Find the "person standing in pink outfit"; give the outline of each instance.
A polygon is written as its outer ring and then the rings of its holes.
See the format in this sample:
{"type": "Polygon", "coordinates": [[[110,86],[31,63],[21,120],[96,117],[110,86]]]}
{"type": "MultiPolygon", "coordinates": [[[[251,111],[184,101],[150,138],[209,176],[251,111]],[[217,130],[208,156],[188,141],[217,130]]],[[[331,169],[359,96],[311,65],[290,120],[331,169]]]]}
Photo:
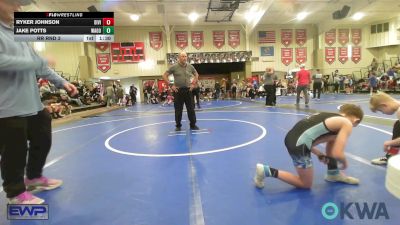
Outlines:
{"type": "Polygon", "coordinates": [[[300,100],[300,96],[301,92],[303,92],[305,100],[305,106],[308,107],[309,99],[309,93],[308,95],[309,86],[311,83],[311,75],[309,71],[305,69],[305,65],[303,64],[301,64],[300,69],[296,74],[295,80],[297,84],[297,90],[296,105],[299,105],[300,100]]]}

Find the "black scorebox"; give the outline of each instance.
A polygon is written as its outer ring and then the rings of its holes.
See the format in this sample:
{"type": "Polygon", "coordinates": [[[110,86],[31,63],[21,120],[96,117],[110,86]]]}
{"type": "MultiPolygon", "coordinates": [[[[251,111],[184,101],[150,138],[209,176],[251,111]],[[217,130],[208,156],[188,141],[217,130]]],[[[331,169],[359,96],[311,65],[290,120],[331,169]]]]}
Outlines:
{"type": "Polygon", "coordinates": [[[40,42],[114,42],[114,12],[14,12],[14,41],[40,42]]]}

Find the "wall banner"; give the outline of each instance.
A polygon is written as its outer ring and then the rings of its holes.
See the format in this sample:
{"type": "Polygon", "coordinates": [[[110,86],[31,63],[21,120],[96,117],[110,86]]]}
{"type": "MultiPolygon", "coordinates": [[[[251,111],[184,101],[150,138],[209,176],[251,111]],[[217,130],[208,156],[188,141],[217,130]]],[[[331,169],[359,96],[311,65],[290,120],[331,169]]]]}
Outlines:
{"type": "Polygon", "coordinates": [[[349,41],[349,29],[338,29],[338,40],[341,45],[346,45],[349,41]]]}
{"type": "Polygon", "coordinates": [[[149,32],[149,36],[150,46],[157,51],[162,48],[163,45],[162,32],[149,32]]]}
{"type": "Polygon", "coordinates": [[[336,48],[334,47],[326,47],[325,50],[325,60],[328,64],[332,64],[336,59],[336,48]]]}
{"type": "Polygon", "coordinates": [[[307,60],[307,48],[303,47],[304,48],[296,48],[295,53],[296,51],[296,61],[298,64],[302,64],[306,62],[307,60]]]}
{"type": "Polygon", "coordinates": [[[240,30],[228,30],[228,45],[230,46],[234,49],[238,46],[240,45],[240,30]]]}
{"type": "Polygon", "coordinates": [[[352,51],[352,61],[357,64],[361,59],[362,55],[361,54],[361,47],[357,47],[353,46],[352,51]]]}
{"type": "Polygon", "coordinates": [[[96,42],[96,48],[103,52],[107,50],[109,48],[110,44],[109,42],[96,42]]]}
{"type": "Polygon", "coordinates": [[[213,43],[215,47],[219,49],[223,47],[225,44],[225,31],[213,31],[213,43]]]}
{"type": "Polygon", "coordinates": [[[338,47],[338,57],[339,61],[343,64],[347,62],[348,60],[348,48],[346,47],[338,47]]]}
{"type": "Polygon", "coordinates": [[[204,38],[203,31],[191,31],[191,40],[192,46],[198,50],[202,47],[203,47],[204,43],[204,38]]]}
{"type": "Polygon", "coordinates": [[[362,40],[362,33],[361,29],[351,29],[351,33],[352,43],[356,45],[360,44],[362,40]]]}
{"type": "Polygon", "coordinates": [[[307,36],[306,29],[296,29],[295,34],[296,44],[300,45],[298,46],[302,46],[306,43],[307,39],[307,36]]]}
{"type": "Polygon", "coordinates": [[[332,46],[336,41],[336,29],[332,29],[326,32],[325,33],[325,43],[330,46],[332,46]]]}
{"type": "Polygon", "coordinates": [[[281,43],[286,47],[287,47],[292,43],[293,39],[293,30],[291,29],[282,29],[281,32],[281,43]]]}
{"type": "Polygon", "coordinates": [[[111,68],[110,55],[109,53],[98,53],[96,54],[97,70],[98,68],[101,72],[105,73],[111,68]]]}
{"type": "Polygon", "coordinates": [[[281,60],[283,64],[287,66],[293,62],[293,49],[291,48],[281,48],[281,60]]]}
{"type": "Polygon", "coordinates": [[[176,31],[175,33],[175,37],[176,45],[177,47],[183,50],[184,49],[188,46],[188,32],[186,31],[176,31]]]}

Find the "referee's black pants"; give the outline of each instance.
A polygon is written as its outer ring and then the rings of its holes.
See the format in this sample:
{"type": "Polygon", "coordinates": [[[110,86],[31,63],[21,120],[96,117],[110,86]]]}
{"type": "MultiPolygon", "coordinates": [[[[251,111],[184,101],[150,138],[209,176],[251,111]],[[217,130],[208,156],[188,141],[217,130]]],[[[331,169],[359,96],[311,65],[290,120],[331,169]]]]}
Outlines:
{"type": "Polygon", "coordinates": [[[174,93],[174,101],[175,115],[176,127],[180,127],[182,126],[181,122],[182,118],[183,106],[185,103],[188,115],[188,116],[190,123],[190,127],[192,127],[196,125],[196,117],[194,109],[194,102],[192,93],[189,88],[183,87],[182,87],[177,90],[179,91],[174,93]]]}
{"type": "Polygon", "coordinates": [[[264,87],[266,95],[266,101],[265,105],[270,106],[274,106],[276,103],[276,90],[275,85],[271,84],[273,85],[264,85],[264,87]]]}

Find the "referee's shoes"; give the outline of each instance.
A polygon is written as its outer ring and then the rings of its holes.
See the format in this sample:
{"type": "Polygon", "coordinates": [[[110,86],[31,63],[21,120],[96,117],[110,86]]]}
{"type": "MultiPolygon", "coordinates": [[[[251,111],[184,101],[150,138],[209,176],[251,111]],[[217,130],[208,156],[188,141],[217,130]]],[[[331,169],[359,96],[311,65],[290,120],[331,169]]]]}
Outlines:
{"type": "Polygon", "coordinates": [[[189,129],[194,130],[200,130],[200,128],[198,126],[194,125],[189,127],[191,128],[189,129]]]}

